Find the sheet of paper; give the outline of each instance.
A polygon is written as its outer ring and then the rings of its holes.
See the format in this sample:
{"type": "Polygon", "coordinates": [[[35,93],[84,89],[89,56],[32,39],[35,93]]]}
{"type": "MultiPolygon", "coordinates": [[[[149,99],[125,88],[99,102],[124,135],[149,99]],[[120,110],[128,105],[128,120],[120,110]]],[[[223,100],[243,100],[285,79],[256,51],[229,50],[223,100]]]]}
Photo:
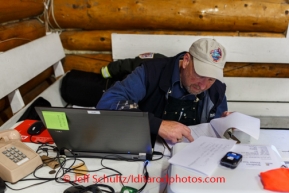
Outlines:
{"type": "Polygon", "coordinates": [[[258,140],[256,140],[252,138],[250,138],[250,144],[267,145],[274,145],[277,149],[281,156],[284,161],[289,161],[289,130],[268,129],[262,129],[260,133],[260,139],[258,140]]]}
{"type": "Polygon", "coordinates": [[[240,170],[241,169],[252,169],[267,170],[276,168],[280,168],[280,166],[284,164],[277,150],[274,146],[266,145],[260,145],[242,144],[238,144],[233,147],[231,151],[239,153],[243,155],[242,161],[238,166],[236,169],[240,170]]]}
{"type": "Polygon", "coordinates": [[[203,136],[201,136],[193,142],[189,144],[181,151],[175,154],[169,161],[172,164],[179,165],[199,172],[208,176],[211,176],[215,170],[218,166],[221,158],[233,147],[236,142],[232,140],[203,136]]]}
{"type": "MultiPolygon", "coordinates": [[[[199,138],[200,136],[217,137],[217,136],[214,131],[210,123],[204,123],[200,124],[191,126],[187,126],[190,128],[192,137],[195,139],[199,138]]],[[[169,147],[172,148],[174,144],[170,141],[166,141],[169,147]]],[[[187,138],[183,137],[182,140],[182,142],[186,143],[190,143],[187,138]]]]}
{"type": "Polygon", "coordinates": [[[225,117],[213,119],[210,123],[211,123],[212,127],[214,127],[216,131],[220,136],[224,136],[223,135],[227,129],[231,128],[235,128],[244,132],[257,139],[259,138],[260,128],[260,119],[253,117],[237,112],[233,112],[233,113],[225,117]]]}
{"type": "MultiPolygon", "coordinates": [[[[190,128],[192,137],[195,139],[199,138],[201,136],[216,137],[217,139],[217,137],[210,123],[204,123],[200,124],[191,126],[187,126],[190,128]]],[[[189,142],[184,136],[183,138],[183,142],[189,142]]]]}

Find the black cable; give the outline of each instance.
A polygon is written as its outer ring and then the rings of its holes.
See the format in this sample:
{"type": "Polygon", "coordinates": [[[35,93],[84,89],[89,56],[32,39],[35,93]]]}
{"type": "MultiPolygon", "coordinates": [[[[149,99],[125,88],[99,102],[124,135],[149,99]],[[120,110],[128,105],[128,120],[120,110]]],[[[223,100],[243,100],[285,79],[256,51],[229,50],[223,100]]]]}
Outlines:
{"type": "Polygon", "coordinates": [[[50,150],[55,151],[53,150],[57,147],[56,146],[50,145],[47,143],[43,143],[39,142],[35,144],[39,144],[41,145],[37,148],[36,153],[40,154],[39,153],[39,151],[43,151],[46,152],[46,153],[48,157],[48,150],[50,150]]]}
{"type": "Polygon", "coordinates": [[[156,159],[152,159],[151,161],[156,161],[162,159],[164,155],[164,153],[156,151],[155,152],[154,150],[153,155],[160,155],[160,157],[156,159]]]}
{"type": "MultiPolygon", "coordinates": [[[[101,181],[106,178],[107,178],[118,175],[123,175],[118,171],[111,168],[107,167],[102,164],[102,162],[103,158],[101,161],[101,165],[105,168],[101,168],[96,170],[76,170],[78,171],[82,171],[91,172],[100,171],[106,169],[112,170],[113,171],[117,173],[118,174],[115,174],[109,175],[104,178],[101,178],[96,184],[89,186],[83,188],[86,190],[93,190],[88,188],[96,186],[102,186],[107,188],[113,193],[115,192],[113,188],[107,185],[103,184],[97,184],[101,181]]],[[[73,155],[73,159],[66,159],[66,162],[70,160],[73,160],[73,164],[69,167],[68,168],[60,167],[64,170],[63,174],[65,174],[69,172],[72,173],[76,173],[78,172],[73,172],[70,170],[74,170],[78,168],[79,167],[83,166],[86,163],[83,160],[76,158],[75,154],[71,151],[68,148],[67,150],[73,155]],[[82,165],[79,166],[75,168],[71,169],[75,162],[75,160],[79,160],[82,161],[82,165]]],[[[72,183],[74,184],[72,185],[78,185],[77,183],[70,181],[67,182],[72,183]]],[[[68,181],[61,178],[63,180],[66,182],[68,181]]],[[[103,191],[108,192],[110,191],[103,190],[103,191]]],[[[122,181],[120,180],[122,185],[123,185],[122,181]]]]}
{"type": "Polygon", "coordinates": [[[60,164],[60,168],[56,173],[56,177],[59,173],[61,169],[62,170],[62,174],[59,178],[58,177],[55,181],[59,183],[66,183],[69,182],[65,179],[62,179],[63,176],[69,171],[70,171],[72,166],[75,164],[76,160],[79,160],[83,162],[84,164],[85,162],[83,160],[79,159],[76,158],[75,154],[70,150],[66,148],[63,148],[59,151],[57,151],[57,159],[60,164]],[[65,159],[65,160],[61,162],[59,154],[60,154],[59,152],[63,150],[63,151],[67,150],[73,155],[73,159],[65,159]],[[67,161],[71,160],[73,161],[71,165],[67,168],[62,167],[66,164],[67,161]],[[57,180],[60,179],[61,179],[65,182],[61,182],[57,180]]]}
{"type": "MultiPolygon", "coordinates": [[[[39,180],[43,180],[43,182],[36,183],[19,189],[15,189],[7,185],[7,187],[13,190],[21,190],[26,189],[30,187],[43,184],[54,180],[55,182],[60,183],[68,183],[74,186],[80,185],[72,181],[67,179],[63,179],[63,176],[68,173],[73,173],[77,174],[82,171],[91,172],[96,172],[107,169],[112,171],[116,174],[109,175],[99,179],[95,185],[108,188],[111,191],[103,190],[101,191],[108,192],[114,192],[113,188],[107,185],[103,184],[98,184],[103,180],[110,177],[119,175],[120,179],[120,183],[124,186],[121,176],[124,174],[112,168],[108,167],[103,164],[104,159],[108,159],[110,157],[118,158],[113,160],[124,161],[131,161],[129,162],[142,161],[140,160],[131,160],[121,156],[115,155],[107,155],[101,159],[101,164],[102,168],[95,170],[84,170],[76,169],[86,164],[82,159],[76,158],[75,154],[71,150],[64,148],[60,150],[66,150],[70,152],[73,158],[65,158],[60,155],[60,151],[55,146],[44,143],[38,143],[40,145],[36,151],[38,153],[41,151],[46,152],[48,157],[48,152],[57,150],[57,156],[47,159],[46,163],[57,160],[59,164],[59,168],[56,172],[55,176],[50,178],[43,177],[37,176],[37,171],[41,169],[45,164],[39,165],[33,172],[33,176],[36,178],[28,178],[20,180],[19,181],[39,180]],[[76,161],[80,161],[81,163],[78,167],[72,168],[76,161]],[[69,161],[73,162],[66,167],[65,167],[69,161]]],[[[146,161],[144,167],[143,173],[146,180],[144,186],[139,190],[141,191],[144,189],[147,183],[148,177],[147,167],[148,161],[146,161]]],[[[156,152],[156,155],[161,155],[161,152],[156,152]]],[[[86,187],[91,187],[90,185],[86,187]]]]}
{"type": "MultiPolygon", "coordinates": [[[[120,179],[119,179],[121,184],[122,184],[123,187],[124,185],[122,181],[122,173],[112,168],[108,167],[103,164],[103,162],[105,158],[110,156],[114,156],[115,155],[109,155],[105,156],[105,157],[101,159],[101,163],[102,167],[103,167],[107,169],[111,170],[117,173],[118,174],[120,179]]],[[[119,158],[120,158],[121,161],[123,157],[119,156],[115,156],[119,158]]],[[[100,180],[106,179],[104,178],[100,180]]]]}
{"type": "Polygon", "coordinates": [[[138,193],[142,192],[146,186],[148,181],[149,175],[149,174],[147,170],[147,166],[149,162],[147,159],[144,163],[143,173],[145,178],[145,183],[138,191],[138,193]]]}
{"type": "MultiPolygon", "coordinates": [[[[163,148],[163,152],[154,151],[153,154],[154,155],[160,155],[162,156],[156,159],[152,159],[151,161],[154,161],[159,160],[163,158],[166,147],[167,146],[168,148],[167,142],[166,144],[165,139],[164,141],[162,137],[161,140],[162,138],[162,143],[164,150],[163,148]]],[[[172,151],[169,149],[168,147],[169,151],[172,151]]]]}
{"type": "MultiPolygon", "coordinates": [[[[18,191],[19,190],[23,190],[34,186],[43,184],[51,181],[52,180],[48,180],[43,182],[42,182],[30,185],[23,188],[17,189],[11,188],[11,187],[7,185],[7,182],[6,185],[7,187],[12,190],[18,191]]],[[[34,179],[37,180],[39,179],[34,179]]]]}
{"type": "MultiPolygon", "coordinates": [[[[121,178],[122,174],[118,171],[114,169],[108,167],[103,164],[103,160],[106,158],[111,156],[112,157],[116,157],[120,159],[118,160],[132,161],[136,162],[137,161],[141,161],[139,160],[130,160],[118,155],[108,155],[103,158],[102,157],[101,164],[104,168],[106,168],[116,172],[120,175],[120,181],[123,186],[124,186],[124,185],[121,178]]],[[[138,193],[140,193],[146,186],[148,182],[149,174],[147,170],[147,166],[149,162],[147,159],[144,163],[143,176],[144,174],[145,179],[145,183],[138,191],[138,193]]],[[[163,153],[159,152],[155,152],[158,153],[160,154],[158,155],[163,155],[163,153]]],[[[116,176],[115,175],[111,175],[109,176],[104,177],[107,178],[112,176],[116,176]]],[[[101,179],[102,180],[105,178],[101,179]]]]}
{"type": "MultiPolygon", "coordinates": [[[[30,185],[22,188],[16,189],[15,189],[11,187],[6,184],[8,188],[12,189],[13,190],[21,190],[38,185],[40,185],[44,183],[49,182],[53,180],[54,180],[59,183],[63,183],[58,181],[56,181],[64,175],[66,174],[64,171],[61,177],[57,177],[57,172],[55,176],[56,177],[50,178],[45,178],[36,176],[36,172],[44,166],[44,164],[42,164],[37,167],[36,168],[33,172],[33,174],[35,178],[33,179],[22,179],[17,182],[19,182],[23,181],[36,180],[44,180],[44,182],[42,182],[30,185]]],[[[58,159],[59,164],[60,162],[60,168],[58,171],[59,173],[59,170],[64,167],[62,167],[65,163],[67,161],[63,161],[63,164],[59,159],[63,157],[61,157],[59,156],[59,152],[58,152],[56,157],[50,159],[58,159]]],[[[37,151],[42,150],[43,148],[43,146],[48,146],[52,148],[52,149],[49,150],[54,150],[54,147],[46,144],[42,144],[38,147],[37,151]]],[[[71,181],[67,183],[73,183],[71,181]]],[[[83,162],[82,159],[81,161],[83,162]]],[[[68,182],[63,182],[66,183],[68,182]]],[[[79,158],[78,160],[80,160],[79,158]]]]}
{"type": "Polygon", "coordinates": [[[170,146],[169,146],[165,140],[166,139],[160,138],[162,141],[163,146],[166,146],[170,152],[171,154],[172,150],[170,146]]]}

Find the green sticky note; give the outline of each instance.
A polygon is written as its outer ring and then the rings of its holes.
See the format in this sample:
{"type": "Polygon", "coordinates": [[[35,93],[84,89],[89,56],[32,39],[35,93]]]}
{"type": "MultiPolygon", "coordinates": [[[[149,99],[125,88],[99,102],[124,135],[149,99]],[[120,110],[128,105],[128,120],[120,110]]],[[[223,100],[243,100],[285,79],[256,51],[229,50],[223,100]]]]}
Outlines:
{"type": "Polygon", "coordinates": [[[46,124],[47,128],[51,129],[68,130],[69,130],[68,123],[66,118],[66,114],[63,112],[58,112],[42,111],[43,116],[46,124]]]}

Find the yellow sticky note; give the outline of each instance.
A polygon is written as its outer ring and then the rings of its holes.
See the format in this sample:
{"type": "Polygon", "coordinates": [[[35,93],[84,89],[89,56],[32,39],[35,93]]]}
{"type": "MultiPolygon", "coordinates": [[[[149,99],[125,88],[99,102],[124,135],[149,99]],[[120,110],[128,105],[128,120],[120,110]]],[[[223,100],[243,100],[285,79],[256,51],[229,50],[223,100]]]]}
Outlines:
{"type": "Polygon", "coordinates": [[[51,129],[68,130],[69,130],[68,123],[66,118],[66,114],[63,112],[58,112],[42,111],[43,116],[46,124],[47,128],[51,129]]]}

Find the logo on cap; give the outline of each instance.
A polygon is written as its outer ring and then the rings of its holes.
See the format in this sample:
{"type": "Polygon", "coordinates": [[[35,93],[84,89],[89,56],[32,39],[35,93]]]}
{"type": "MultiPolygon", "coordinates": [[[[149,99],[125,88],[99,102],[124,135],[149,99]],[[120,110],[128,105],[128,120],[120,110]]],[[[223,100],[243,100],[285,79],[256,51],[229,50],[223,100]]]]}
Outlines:
{"type": "Polygon", "coordinates": [[[210,51],[210,53],[212,57],[214,62],[218,62],[222,57],[222,52],[220,48],[213,50],[210,51]]]}

